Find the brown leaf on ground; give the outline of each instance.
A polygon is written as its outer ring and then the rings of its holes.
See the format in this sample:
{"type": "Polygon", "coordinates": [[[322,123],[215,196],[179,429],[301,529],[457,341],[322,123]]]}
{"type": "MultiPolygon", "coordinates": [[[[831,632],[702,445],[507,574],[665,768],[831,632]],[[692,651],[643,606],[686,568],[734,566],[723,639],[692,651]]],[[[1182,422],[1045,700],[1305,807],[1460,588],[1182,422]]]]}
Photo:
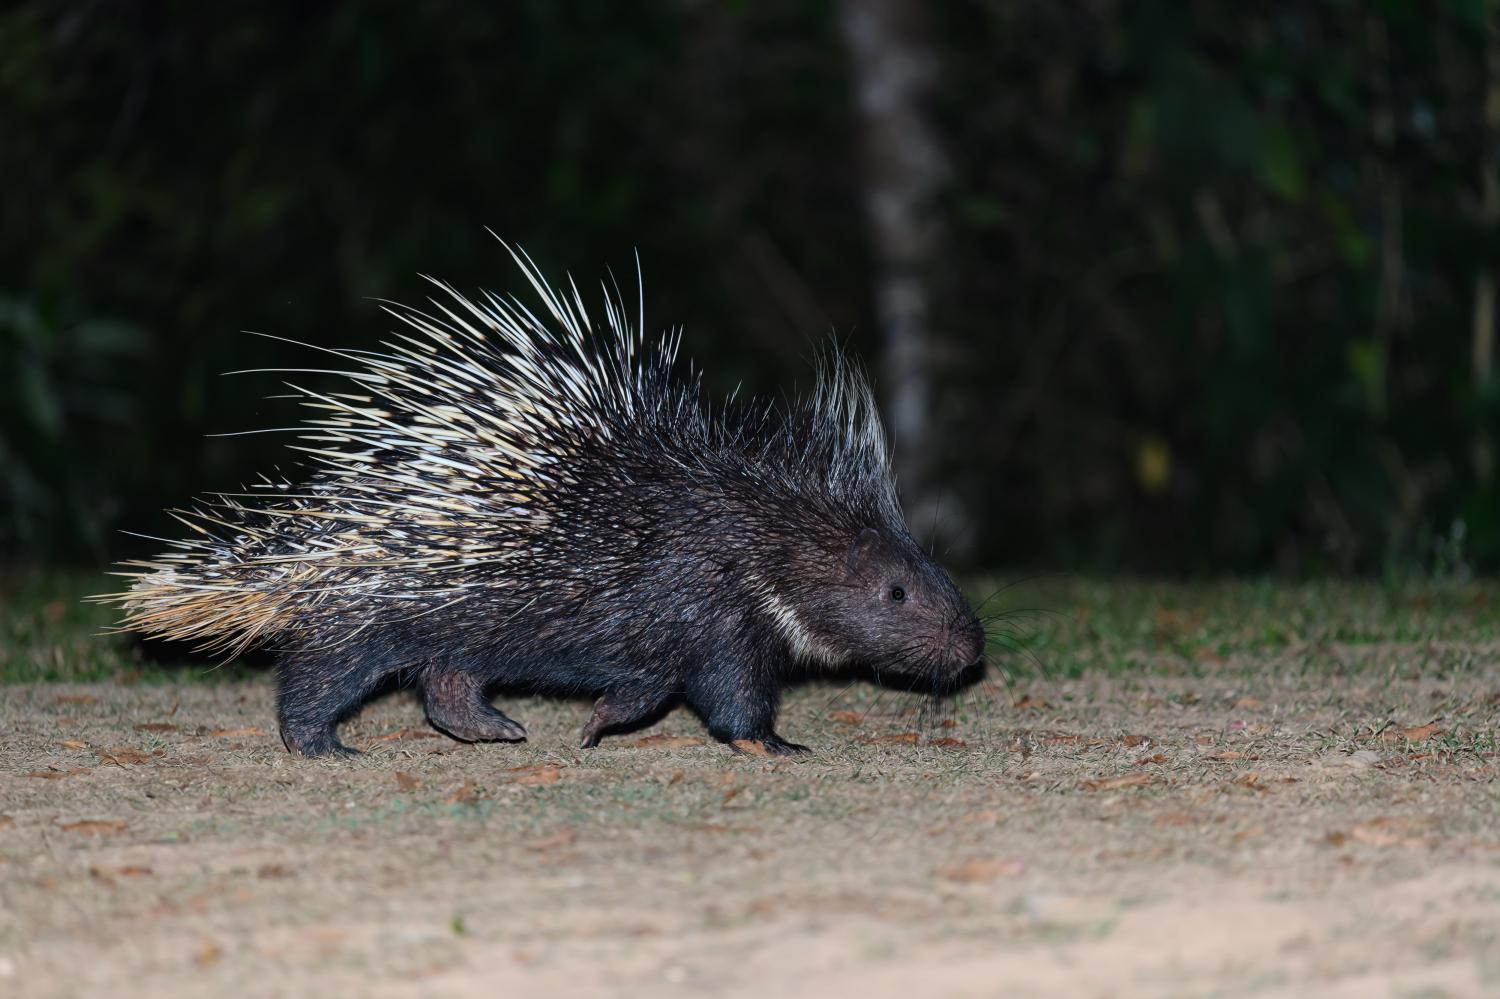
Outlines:
{"type": "Polygon", "coordinates": [[[1123,745],[1129,748],[1133,748],[1150,742],[1150,737],[1145,735],[1135,734],[1127,734],[1122,738],[1123,745]]]}
{"type": "Polygon", "coordinates": [[[257,877],[264,880],[283,880],[293,876],[293,871],[285,865],[277,863],[270,863],[260,866],[257,872],[257,877]]]}
{"type": "Polygon", "coordinates": [[[577,840],[577,831],[571,828],[563,828],[551,834],[538,838],[524,845],[526,849],[540,852],[572,845],[577,840]]]}
{"type": "Polygon", "coordinates": [[[111,747],[97,751],[100,762],[106,765],[138,765],[152,762],[157,758],[165,754],[161,751],[148,753],[126,747],[111,747]]]}
{"type": "Polygon", "coordinates": [[[141,732],[164,733],[179,731],[179,726],[171,723],[161,722],[154,722],[150,723],[143,723],[135,725],[134,729],[141,732]]]}
{"type": "Polygon", "coordinates": [[[957,866],[940,871],[941,876],[950,881],[961,883],[980,883],[992,881],[1002,877],[1016,877],[1025,873],[1026,867],[1025,862],[1017,858],[999,859],[975,858],[957,866]]]}
{"type": "Polygon", "coordinates": [[[1228,751],[1226,750],[1207,755],[1208,759],[1224,762],[1240,761],[1246,759],[1245,754],[1235,751],[1228,751]]]}
{"type": "Polygon", "coordinates": [[[457,804],[470,805],[477,803],[482,796],[471,779],[466,777],[460,786],[445,799],[445,803],[457,805],[457,804]]]}
{"type": "Polygon", "coordinates": [[[214,730],[210,733],[210,737],[219,738],[258,737],[267,735],[263,729],[253,726],[246,727],[214,730]]]}
{"type": "Polygon", "coordinates": [[[51,780],[61,779],[67,777],[90,773],[89,768],[70,768],[66,769],[48,769],[28,772],[25,776],[32,778],[51,780]]]}
{"type": "Polygon", "coordinates": [[[941,728],[950,729],[957,727],[957,721],[952,718],[945,718],[940,723],[941,728]]]}
{"type": "Polygon", "coordinates": [[[723,793],[721,800],[721,806],[726,806],[745,789],[741,787],[732,787],[723,793]]]}
{"type": "Polygon", "coordinates": [[[966,748],[968,743],[961,739],[950,737],[941,737],[928,740],[928,746],[947,748],[966,748]]]}
{"type": "Polygon", "coordinates": [[[1247,710],[1251,710],[1263,707],[1263,700],[1252,696],[1245,696],[1236,701],[1234,705],[1235,709],[1247,710]]]}
{"type": "Polygon", "coordinates": [[[1168,761],[1164,753],[1156,753],[1150,756],[1143,757],[1134,761],[1134,765],[1139,766],[1144,766],[1156,764],[1162,764],[1168,761]]]}
{"type": "Polygon", "coordinates": [[[1385,741],[1405,741],[1414,743],[1421,742],[1444,733],[1445,729],[1437,723],[1432,723],[1426,725],[1401,729],[1390,729],[1382,733],[1381,738],[1385,741]]]}
{"type": "Polygon", "coordinates": [[[404,791],[411,791],[419,789],[422,785],[422,781],[409,773],[397,771],[394,775],[396,781],[399,788],[404,791]]]}
{"type": "Polygon", "coordinates": [[[127,865],[119,868],[114,872],[118,877],[135,878],[154,876],[152,867],[141,865],[127,865]]]}
{"type": "Polygon", "coordinates": [[[222,949],[213,941],[205,940],[200,946],[194,958],[194,963],[201,968],[207,968],[218,962],[222,955],[222,949]]]}
{"type": "Polygon", "coordinates": [[[864,714],[850,710],[837,710],[829,713],[829,719],[838,723],[851,726],[857,726],[863,723],[864,719],[864,714]]]}
{"type": "Polygon", "coordinates": [[[79,695],[60,695],[55,698],[55,703],[59,705],[68,704],[91,704],[97,702],[97,698],[92,695],[83,694],[79,695]]]}
{"type": "Polygon", "coordinates": [[[1111,790],[1150,785],[1158,781],[1156,775],[1148,773],[1136,773],[1111,777],[1080,781],[1079,786],[1083,789],[1093,791],[1111,790]]]}
{"type": "Polygon", "coordinates": [[[1359,842],[1378,847],[1409,846],[1421,846],[1426,844],[1422,837],[1413,835],[1413,830],[1423,824],[1407,819],[1382,817],[1358,824],[1350,830],[1349,837],[1359,842]]]}
{"type": "Polygon", "coordinates": [[[88,748],[87,743],[79,740],[63,740],[57,743],[60,748],[77,751],[78,750],[83,750],[88,748]]]}
{"type": "Polygon", "coordinates": [[[773,755],[760,740],[741,739],[734,740],[731,744],[734,748],[747,755],[763,757],[769,757],[773,755]]]}
{"type": "Polygon", "coordinates": [[[8,815],[0,814],[0,828],[7,828],[12,827],[16,824],[14,818],[8,815]]]}
{"type": "Polygon", "coordinates": [[[1045,744],[1050,745],[1063,745],[1076,744],[1081,741],[1082,736],[1076,734],[1056,732],[1042,733],[1041,741],[1045,744]]]}
{"type": "Polygon", "coordinates": [[[1196,825],[1201,821],[1200,817],[1188,812],[1175,811],[1157,815],[1154,820],[1157,825],[1180,826],[1187,826],[1196,825]]]}
{"type": "Polygon", "coordinates": [[[514,783],[521,785],[544,785],[556,783],[560,778],[561,766],[546,764],[535,764],[511,769],[509,772],[519,775],[514,778],[514,783]]]}
{"type": "Polygon", "coordinates": [[[891,744],[914,745],[920,742],[920,734],[915,732],[906,732],[866,738],[864,741],[869,744],[886,745],[891,744]]]}
{"type": "Polygon", "coordinates": [[[1044,699],[1027,694],[1013,704],[1014,708],[1018,710],[1030,710],[1037,711],[1044,710],[1050,706],[1044,699]]]}
{"type": "Polygon", "coordinates": [[[705,745],[705,740],[699,737],[677,736],[662,734],[656,734],[637,739],[633,745],[637,748],[649,748],[672,749],[695,747],[705,745]]]}
{"type": "Polygon", "coordinates": [[[63,824],[59,823],[60,828],[65,831],[94,836],[112,835],[122,831],[128,826],[124,820],[82,820],[75,822],[63,824]]]}

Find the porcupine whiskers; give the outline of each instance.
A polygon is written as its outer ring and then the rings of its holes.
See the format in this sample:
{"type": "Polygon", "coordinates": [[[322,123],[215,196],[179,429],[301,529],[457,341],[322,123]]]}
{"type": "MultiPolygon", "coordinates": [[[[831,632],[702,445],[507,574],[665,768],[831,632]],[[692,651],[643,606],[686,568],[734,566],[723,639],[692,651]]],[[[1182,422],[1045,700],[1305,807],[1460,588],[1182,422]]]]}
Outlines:
{"type": "Polygon", "coordinates": [[[650,721],[681,700],[721,742],[754,741],[776,754],[802,751],[774,731],[781,685],[799,671],[871,662],[878,680],[939,689],[954,681],[984,637],[973,611],[942,568],[912,538],[898,502],[885,434],[865,372],[834,345],[821,351],[810,398],[709,404],[696,374],[678,372],[680,329],[647,339],[643,303],[628,311],[613,279],[602,285],[602,321],[592,318],[574,281],[552,287],[525,251],[505,246],[532,294],[467,296],[436,278],[421,308],[382,300],[380,309],[399,323],[377,350],[311,348],[337,365],[289,369],[288,386],[309,415],[290,430],[304,466],[295,478],[262,478],[238,493],[218,493],[172,515],[192,532],[153,560],[126,564],[130,590],[106,597],[124,606],[124,627],[231,653],[259,645],[277,650],[282,736],[288,748],[309,755],[344,752],[335,727],[392,673],[419,687],[433,726],[462,741],[515,741],[526,730],[489,703],[488,693],[503,687],[596,699],[582,741],[650,721]],[[304,387],[303,373],[343,378],[338,390],[304,387]]]}

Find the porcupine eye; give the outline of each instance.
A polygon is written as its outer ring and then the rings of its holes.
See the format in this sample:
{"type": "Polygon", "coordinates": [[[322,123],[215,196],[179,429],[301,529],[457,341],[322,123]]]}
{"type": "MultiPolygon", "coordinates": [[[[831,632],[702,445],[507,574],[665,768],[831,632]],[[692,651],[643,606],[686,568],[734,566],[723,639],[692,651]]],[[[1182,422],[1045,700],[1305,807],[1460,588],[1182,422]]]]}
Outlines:
{"type": "Polygon", "coordinates": [[[906,592],[903,587],[898,585],[891,588],[889,595],[891,600],[898,603],[903,602],[906,597],[906,592]]]}

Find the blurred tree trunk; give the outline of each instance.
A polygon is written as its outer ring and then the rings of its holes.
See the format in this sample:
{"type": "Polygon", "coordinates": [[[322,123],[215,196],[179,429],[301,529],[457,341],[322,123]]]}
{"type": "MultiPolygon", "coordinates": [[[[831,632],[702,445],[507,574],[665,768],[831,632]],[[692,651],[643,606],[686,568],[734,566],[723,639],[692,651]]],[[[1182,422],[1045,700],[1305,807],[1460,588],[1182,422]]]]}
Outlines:
{"type": "Polygon", "coordinates": [[[951,171],[926,107],[937,73],[937,58],[927,36],[921,5],[913,0],[841,0],[840,21],[851,64],[864,156],[866,205],[876,264],[875,306],[883,347],[880,377],[893,439],[896,470],[913,527],[920,535],[930,529],[950,546],[966,531],[956,497],[939,496],[938,461],[944,450],[934,385],[941,356],[932,322],[933,277],[938,271],[943,230],[936,200],[951,171]]]}
{"type": "MultiPolygon", "coordinates": [[[[1500,227],[1500,179],[1497,175],[1497,157],[1500,153],[1500,2],[1489,0],[1485,6],[1485,42],[1486,98],[1484,106],[1480,169],[1482,198],[1480,208],[1480,220],[1492,249],[1494,232],[1500,227]]],[[[1493,263],[1487,257],[1476,277],[1471,351],[1474,386],[1482,404],[1492,378],[1495,332],[1496,288],[1493,263]]],[[[1473,459],[1478,480],[1487,487],[1494,477],[1493,442],[1487,429],[1481,423],[1473,447],[1473,459]]]]}

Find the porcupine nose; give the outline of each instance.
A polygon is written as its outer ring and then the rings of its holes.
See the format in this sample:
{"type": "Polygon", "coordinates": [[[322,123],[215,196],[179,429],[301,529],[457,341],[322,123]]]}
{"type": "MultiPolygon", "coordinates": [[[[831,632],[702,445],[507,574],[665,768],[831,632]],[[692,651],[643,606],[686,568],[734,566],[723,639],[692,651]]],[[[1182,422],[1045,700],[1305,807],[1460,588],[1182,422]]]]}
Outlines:
{"type": "Polygon", "coordinates": [[[976,666],[982,659],[985,646],[985,638],[983,628],[977,616],[970,612],[965,612],[948,630],[948,644],[953,671],[959,672],[976,666]]]}

